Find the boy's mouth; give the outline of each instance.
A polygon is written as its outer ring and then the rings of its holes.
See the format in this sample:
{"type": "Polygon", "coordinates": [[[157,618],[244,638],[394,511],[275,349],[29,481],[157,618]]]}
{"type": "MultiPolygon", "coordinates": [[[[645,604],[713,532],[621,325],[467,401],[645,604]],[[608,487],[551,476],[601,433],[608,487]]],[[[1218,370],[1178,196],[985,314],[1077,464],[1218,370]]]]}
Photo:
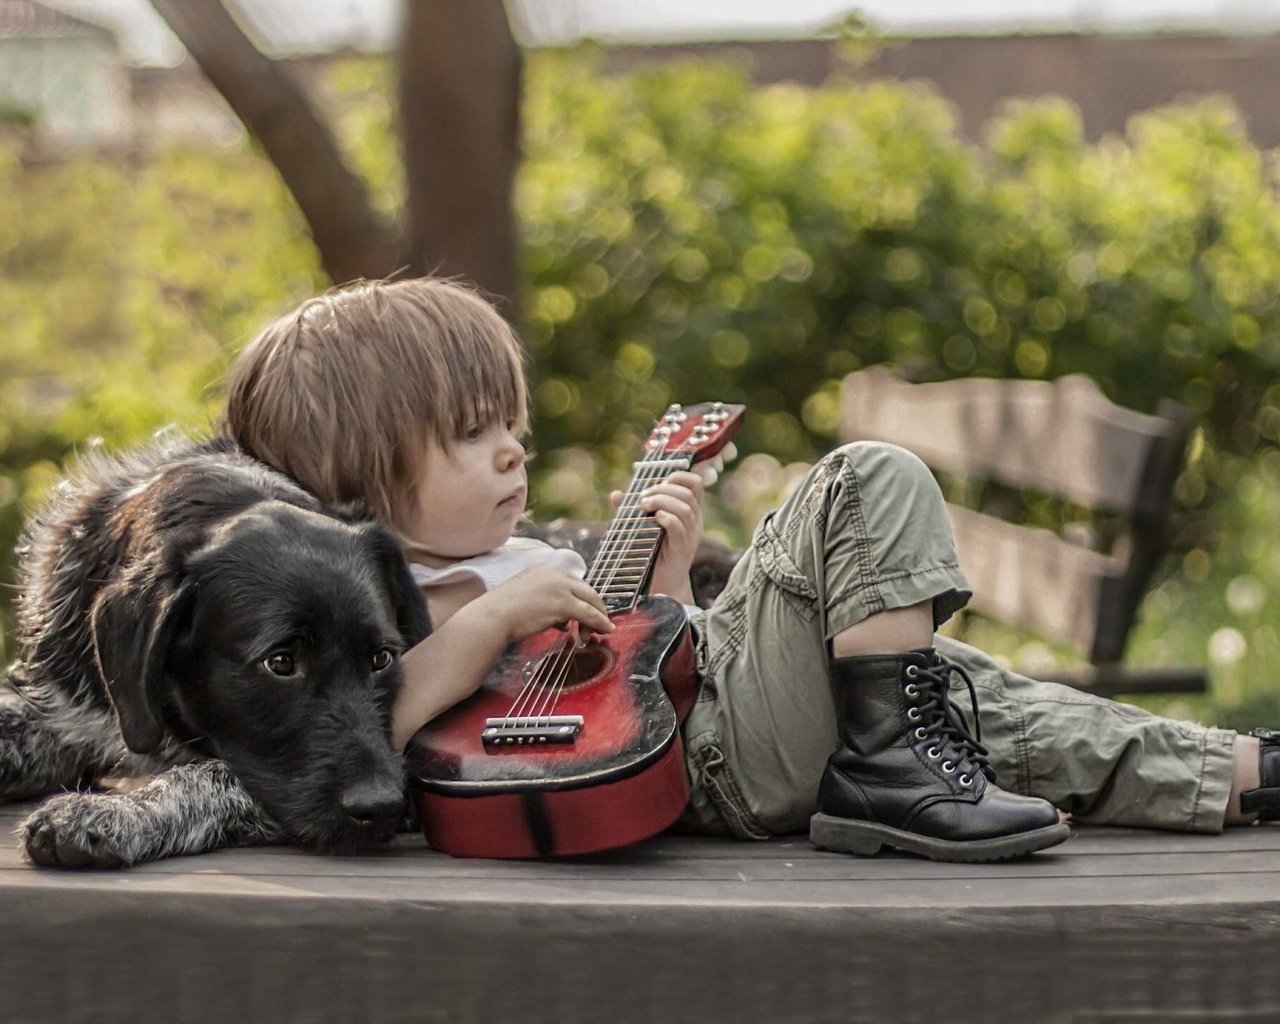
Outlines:
{"type": "Polygon", "coordinates": [[[517,505],[523,505],[525,496],[525,492],[524,488],[520,488],[510,494],[499,502],[499,507],[511,507],[517,505]]]}

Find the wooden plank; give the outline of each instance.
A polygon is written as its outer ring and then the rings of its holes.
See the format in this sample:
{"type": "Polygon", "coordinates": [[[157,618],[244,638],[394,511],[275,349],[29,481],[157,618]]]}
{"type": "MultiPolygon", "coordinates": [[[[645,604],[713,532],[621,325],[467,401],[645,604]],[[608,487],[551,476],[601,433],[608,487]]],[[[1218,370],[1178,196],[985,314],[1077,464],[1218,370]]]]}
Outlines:
{"type": "Polygon", "coordinates": [[[1064,541],[1048,531],[1016,526],[948,503],[960,565],[974,591],[969,607],[977,612],[1071,644],[1088,656],[1093,646],[1100,605],[1107,589],[1124,571],[1114,559],[1064,541]]]}
{"type": "MultiPolygon", "coordinates": [[[[847,887],[880,887],[887,898],[905,884],[988,884],[998,880],[1126,880],[1139,872],[1146,878],[1215,875],[1271,874],[1279,871],[1277,849],[1221,850],[1203,843],[1199,850],[1068,850],[1018,863],[983,865],[931,865],[914,858],[891,856],[852,861],[840,855],[814,850],[811,855],[769,849],[766,856],[656,856],[609,862],[581,861],[551,864],[460,861],[418,847],[410,857],[333,859],[318,856],[268,860],[247,851],[223,852],[193,861],[188,858],[139,868],[125,879],[84,872],[57,881],[28,865],[1,876],[4,888],[61,891],[102,888],[126,889],[145,876],[149,891],[170,890],[198,893],[257,892],[266,896],[305,892],[340,899],[377,890],[409,896],[431,888],[456,900],[485,891],[524,892],[534,903],[570,885],[615,895],[627,892],[665,893],[672,900],[692,891],[704,899],[718,892],[745,896],[744,886],[777,886],[768,898],[777,899],[784,891],[795,897],[839,903],[848,898],[867,899],[866,893],[846,892],[847,887]]],[[[730,841],[703,839],[702,844],[733,845],[730,841]]]]}
{"type": "MultiPolygon", "coordinates": [[[[521,862],[453,858],[429,850],[418,835],[400,836],[385,854],[359,857],[327,857],[283,846],[227,850],[196,857],[174,858],[122,872],[72,872],[38,869],[22,862],[15,847],[4,848],[0,890],[37,888],[50,892],[96,889],[144,894],[165,888],[193,893],[227,891],[239,881],[266,888],[281,883],[300,891],[346,899],[386,886],[421,893],[428,887],[441,900],[519,888],[531,899],[562,900],[566,886],[606,896],[628,890],[679,893],[691,885],[705,898],[718,891],[742,898],[746,882],[756,886],[753,896],[767,902],[782,892],[778,885],[835,903],[858,903],[869,898],[903,898],[909,884],[969,882],[985,884],[1007,880],[1048,882],[1084,878],[1121,880],[1121,886],[1109,891],[1100,883],[1095,899],[1104,902],[1123,897],[1133,877],[1214,876],[1280,872],[1280,827],[1236,829],[1219,836],[1128,829],[1078,827],[1067,844],[1023,861],[979,865],[934,863],[906,856],[854,858],[815,849],[802,835],[749,844],[722,838],[663,835],[634,848],[592,858],[521,862]]],[[[964,904],[973,893],[957,890],[944,900],[964,904]]],[[[1052,890],[1044,890],[1037,898],[1053,899],[1052,890]]]]}
{"type": "MultiPolygon", "coordinates": [[[[755,843],[670,835],[610,856],[558,863],[465,862],[428,852],[417,836],[403,836],[385,856],[338,859],[282,848],[238,850],[161,862],[128,872],[46,872],[21,863],[13,847],[0,847],[0,905],[5,909],[0,964],[4,1020],[293,1020],[554,1021],[561,1024],[666,1020],[815,1021],[935,1020],[940,1006],[950,1021],[1029,1020],[1066,1023],[1123,1010],[1169,1021],[1193,1010],[1212,1020],[1272,1010],[1280,996],[1280,974],[1257,969],[1280,953],[1280,828],[1255,828],[1214,836],[1084,828],[1065,845],[1011,865],[947,865],[894,855],[862,860],[815,850],[800,836],[755,843]]],[[[0,808],[0,831],[9,832],[29,806],[0,808]]]]}
{"type": "Polygon", "coordinates": [[[1144,483],[1155,446],[1185,439],[1185,427],[1165,418],[1138,413],[1111,403],[1087,375],[1073,375],[1051,382],[976,378],[912,385],[880,366],[846,376],[842,388],[840,436],[845,440],[876,439],[889,441],[910,449],[932,467],[959,476],[971,476],[1058,496],[1095,509],[1159,514],[1167,502],[1167,494],[1147,497],[1144,483]]]}

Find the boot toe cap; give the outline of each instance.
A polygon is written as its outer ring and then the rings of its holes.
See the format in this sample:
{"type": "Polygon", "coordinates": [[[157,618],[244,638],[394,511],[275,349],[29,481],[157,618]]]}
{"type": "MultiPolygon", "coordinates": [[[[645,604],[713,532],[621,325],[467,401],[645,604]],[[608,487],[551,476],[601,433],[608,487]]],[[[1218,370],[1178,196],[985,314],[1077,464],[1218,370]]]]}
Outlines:
{"type": "Polygon", "coordinates": [[[976,801],[962,800],[936,800],[923,807],[909,827],[913,830],[941,839],[961,842],[996,838],[1040,830],[1058,824],[1058,811],[1047,801],[1039,798],[1010,793],[989,785],[976,801]]]}

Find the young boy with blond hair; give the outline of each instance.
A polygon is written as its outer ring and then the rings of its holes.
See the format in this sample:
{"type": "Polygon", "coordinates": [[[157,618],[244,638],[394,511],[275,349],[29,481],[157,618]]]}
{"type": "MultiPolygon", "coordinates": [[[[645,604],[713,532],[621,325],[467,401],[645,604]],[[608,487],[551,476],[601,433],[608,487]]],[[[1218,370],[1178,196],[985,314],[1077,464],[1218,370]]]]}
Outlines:
{"type": "MultiPolygon", "coordinates": [[[[698,698],[682,727],[693,794],[685,822],[710,832],[755,839],[808,828],[819,846],[866,855],[889,845],[938,859],[987,860],[1032,853],[1068,838],[1056,807],[1083,821],[1211,832],[1280,813],[1280,742],[1163,719],[1133,707],[1008,672],[977,649],[934,633],[971,595],[957,562],[941,493],[923,462],[891,444],[843,445],[819,461],[783,506],[765,517],[712,609],[690,613],[702,676],[698,698]],[[970,720],[951,702],[952,686],[973,700],[970,720]]],[[[477,294],[454,281],[359,282],[314,298],[272,324],[241,353],[231,372],[226,426],[243,447],[328,502],[363,502],[398,533],[415,578],[424,589],[434,631],[403,657],[404,684],[393,711],[392,740],[399,750],[422,725],[475,691],[508,644],[570,620],[603,634],[614,628],[577,555],[513,534],[525,511],[528,413],[524,350],[507,323],[477,294]]],[[[703,478],[681,470],[646,490],[641,504],[665,531],[649,589],[692,605],[689,571],[700,537],[703,478]]]]}

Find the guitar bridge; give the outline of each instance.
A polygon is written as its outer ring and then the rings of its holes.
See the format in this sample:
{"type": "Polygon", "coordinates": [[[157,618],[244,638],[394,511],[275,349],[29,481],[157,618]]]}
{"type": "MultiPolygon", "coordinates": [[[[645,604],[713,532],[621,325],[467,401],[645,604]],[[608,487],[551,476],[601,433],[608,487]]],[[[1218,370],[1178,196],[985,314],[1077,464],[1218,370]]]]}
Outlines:
{"type": "Polygon", "coordinates": [[[487,718],[481,736],[482,742],[486,747],[539,744],[572,744],[583,728],[584,718],[580,715],[559,715],[555,716],[487,718]]]}

